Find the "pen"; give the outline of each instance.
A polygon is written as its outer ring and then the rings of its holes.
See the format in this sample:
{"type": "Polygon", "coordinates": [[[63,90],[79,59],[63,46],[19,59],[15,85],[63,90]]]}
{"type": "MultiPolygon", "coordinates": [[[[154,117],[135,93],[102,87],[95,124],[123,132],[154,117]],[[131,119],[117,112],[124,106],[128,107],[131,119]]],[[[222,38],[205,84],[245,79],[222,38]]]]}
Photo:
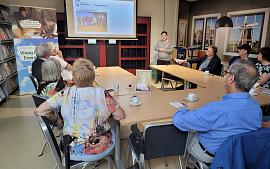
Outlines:
{"type": "Polygon", "coordinates": [[[185,103],[181,102],[181,104],[182,104],[186,107],[188,107],[185,103]]]}

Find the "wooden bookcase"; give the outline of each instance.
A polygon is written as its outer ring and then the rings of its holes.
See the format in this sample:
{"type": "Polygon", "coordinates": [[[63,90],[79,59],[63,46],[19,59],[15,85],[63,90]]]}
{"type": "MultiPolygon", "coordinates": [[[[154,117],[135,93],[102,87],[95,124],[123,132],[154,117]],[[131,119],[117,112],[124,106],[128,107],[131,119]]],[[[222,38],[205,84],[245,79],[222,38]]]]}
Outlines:
{"type": "Polygon", "coordinates": [[[150,53],[150,44],[151,24],[151,18],[149,17],[137,17],[137,40],[123,40],[119,42],[119,66],[125,69],[134,74],[136,73],[136,69],[148,69],[149,67],[150,53]]]}
{"type": "Polygon", "coordinates": [[[67,39],[67,28],[66,17],[64,13],[57,13],[57,18],[58,34],[59,48],[62,52],[65,60],[69,62],[73,62],[74,61],[78,58],[86,58],[86,44],[87,46],[86,40],[79,40],[71,39],[67,39]]]}
{"type": "Polygon", "coordinates": [[[14,53],[14,49],[13,36],[11,28],[12,25],[9,19],[9,8],[5,6],[1,5],[0,6],[0,102],[1,102],[7,98],[9,94],[10,94],[18,88],[18,81],[16,63],[16,58],[14,53]]]}

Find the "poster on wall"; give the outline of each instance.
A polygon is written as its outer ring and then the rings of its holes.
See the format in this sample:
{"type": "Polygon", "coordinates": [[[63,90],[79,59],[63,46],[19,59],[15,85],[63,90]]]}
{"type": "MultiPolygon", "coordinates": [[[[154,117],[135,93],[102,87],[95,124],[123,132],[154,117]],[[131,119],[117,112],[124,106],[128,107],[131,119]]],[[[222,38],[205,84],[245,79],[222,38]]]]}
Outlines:
{"type": "Polygon", "coordinates": [[[186,47],[186,43],[187,29],[188,21],[184,19],[179,19],[178,32],[178,46],[181,46],[186,47]]]}
{"type": "Polygon", "coordinates": [[[233,22],[234,27],[232,28],[231,28],[228,46],[227,47],[227,52],[235,52],[237,51],[237,47],[243,44],[247,44],[252,47],[251,48],[251,54],[258,54],[259,49],[261,46],[263,28],[264,20],[264,13],[254,13],[256,14],[232,15],[231,18],[233,22]]]}
{"type": "Polygon", "coordinates": [[[200,49],[202,49],[203,41],[204,24],[204,18],[200,19],[195,19],[194,22],[193,37],[193,47],[200,49]]]}
{"type": "Polygon", "coordinates": [[[15,38],[44,38],[42,39],[51,38],[57,38],[57,26],[56,13],[56,9],[47,8],[31,7],[19,6],[11,5],[10,8],[10,15],[12,22],[12,30],[15,38]]]}
{"type": "Polygon", "coordinates": [[[204,50],[207,50],[208,48],[209,47],[215,45],[215,39],[216,33],[215,24],[217,20],[217,17],[213,17],[209,18],[206,18],[205,31],[204,46],[204,50]]]}
{"type": "Polygon", "coordinates": [[[20,95],[35,93],[35,89],[30,79],[29,74],[30,73],[32,73],[32,62],[36,59],[36,55],[35,50],[36,46],[40,45],[44,43],[48,43],[52,44],[52,43],[56,46],[58,46],[58,40],[56,39],[20,39],[16,38],[18,39],[14,39],[14,46],[16,58],[16,62],[18,74],[19,87],[20,91],[20,95]]]}

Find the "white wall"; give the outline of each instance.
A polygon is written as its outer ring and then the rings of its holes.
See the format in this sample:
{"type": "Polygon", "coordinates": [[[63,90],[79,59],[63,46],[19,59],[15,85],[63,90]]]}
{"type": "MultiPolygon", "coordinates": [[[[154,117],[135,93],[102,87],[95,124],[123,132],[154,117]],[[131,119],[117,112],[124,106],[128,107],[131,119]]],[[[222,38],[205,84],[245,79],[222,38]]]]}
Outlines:
{"type": "MultiPolygon", "coordinates": [[[[154,48],[155,44],[157,43],[160,38],[160,34],[163,30],[164,10],[164,0],[138,0],[138,16],[146,16],[151,17],[151,41],[150,56],[151,60],[152,60],[155,53],[154,48]]],[[[178,6],[179,0],[165,0],[165,27],[164,29],[168,32],[168,36],[170,40],[176,46],[177,30],[178,10],[178,6]]],[[[64,0],[1,0],[1,4],[7,5],[11,4],[15,5],[34,6],[39,7],[56,8],[58,13],[59,12],[64,12],[64,0]]]]}
{"type": "MultiPolygon", "coordinates": [[[[150,56],[151,62],[153,59],[153,57],[155,53],[154,48],[156,44],[160,39],[160,34],[163,30],[164,10],[164,0],[138,0],[138,16],[147,16],[151,17],[151,39],[150,56]]],[[[179,0],[165,0],[165,26],[164,31],[165,29],[168,33],[169,40],[175,45],[176,45],[177,35],[178,5],[179,0]]]]}

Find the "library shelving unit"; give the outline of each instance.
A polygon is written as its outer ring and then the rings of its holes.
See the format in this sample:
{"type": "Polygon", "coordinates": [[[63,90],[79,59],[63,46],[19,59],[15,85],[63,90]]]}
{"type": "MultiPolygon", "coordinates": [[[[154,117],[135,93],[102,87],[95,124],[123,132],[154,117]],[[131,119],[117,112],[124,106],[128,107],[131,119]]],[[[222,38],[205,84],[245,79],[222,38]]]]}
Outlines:
{"type": "Polygon", "coordinates": [[[86,40],[81,40],[67,39],[67,30],[66,17],[64,13],[57,13],[57,17],[58,35],[59,48],[62,52],[64,57],[64,60],[68,62],[72,62],[74,61],[78,58],[86,58],[86,40]]]}
{"type": "Polygon", "coordinates": [[[16,60],[13,47],[14,46],[13,41],[13,37],[11,27],[11,23],[9,19],[9,8],[5,6],[1,5],[0,6],[0,102],[1,102],[7,98],[9,94],[11,94],[14,90],[18,88],[18,82],[16,64],[16,60]]]}
{"type": "Polygon", "coordinates": [[[121,40],[119,43],[119,66],[125,69],[134,74],[136,73],[136,69],[149,69],[150,49],[150,38],[151,22],[151,18],[149,17],[137,17],[137,40],[121,40]]]}

